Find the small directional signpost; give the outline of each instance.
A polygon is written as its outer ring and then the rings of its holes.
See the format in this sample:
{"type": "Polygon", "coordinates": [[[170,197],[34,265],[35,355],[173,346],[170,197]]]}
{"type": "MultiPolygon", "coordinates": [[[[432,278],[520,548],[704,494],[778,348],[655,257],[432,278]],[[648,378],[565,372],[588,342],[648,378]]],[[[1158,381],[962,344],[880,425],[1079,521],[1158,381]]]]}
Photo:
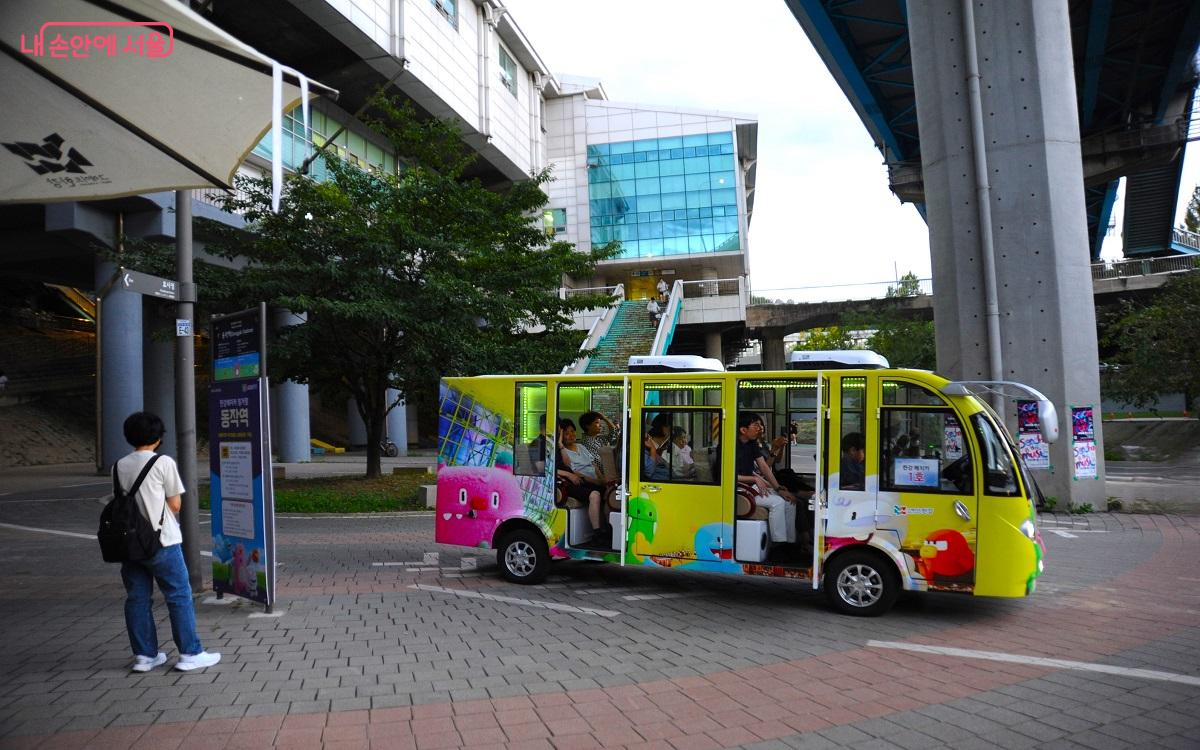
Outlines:
{"type": "Polygon", "coordinates": [[[126,291],[171,301],[179,301],[179,286],[176,281],[122,268],[118,272],[117,283],[126,291]]]}

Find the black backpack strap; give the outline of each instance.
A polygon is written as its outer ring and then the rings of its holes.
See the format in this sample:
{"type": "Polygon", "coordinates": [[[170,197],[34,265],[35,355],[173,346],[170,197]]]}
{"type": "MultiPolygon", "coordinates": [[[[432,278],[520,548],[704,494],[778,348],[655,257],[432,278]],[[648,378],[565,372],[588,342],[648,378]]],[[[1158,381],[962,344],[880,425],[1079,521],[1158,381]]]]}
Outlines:
{"type": "Polygon", "coordinates": [[[144,467],[129,490],[127,494],[132,497],[136,495],[141,485],[153,466],[160,457],[160,454],[154,454],[144,467]]]}

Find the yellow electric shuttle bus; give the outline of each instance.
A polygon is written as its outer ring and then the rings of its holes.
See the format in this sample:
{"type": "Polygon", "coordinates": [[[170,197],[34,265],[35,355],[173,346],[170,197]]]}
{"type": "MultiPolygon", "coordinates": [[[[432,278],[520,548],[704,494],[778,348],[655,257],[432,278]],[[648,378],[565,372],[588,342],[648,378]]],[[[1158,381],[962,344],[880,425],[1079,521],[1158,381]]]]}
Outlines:
{"type": "Polygon", "coordinates": [[[718,362],[695,357],[632,358],[629,374],[488,376],[444,379],[441,384],[436,542],[496,550],[501,574],[510,581],[534,584],[543,580],[553,559],[587,559],[661,568],[795,578],[823,588],[833,609],[852,615],[882,615],[902,590],[959,592],[981,596],[1020,597],[1032,593],[1043,568],[1043,545],[1035,524],[1036,487],[1002,421],[978,393],[1018,393],[1037,401],[1042,432],[1047,441],[1057,438],[1055,407],[1035,390],[1016,383],[952,382],[930,372],[889,368],[877,354],[861,353],[796,353],[791,371],[724,372],[718,362]],[[771,470],[744,483],[748,446],[762,434],[776,451],[760,463],[771,470]]]}

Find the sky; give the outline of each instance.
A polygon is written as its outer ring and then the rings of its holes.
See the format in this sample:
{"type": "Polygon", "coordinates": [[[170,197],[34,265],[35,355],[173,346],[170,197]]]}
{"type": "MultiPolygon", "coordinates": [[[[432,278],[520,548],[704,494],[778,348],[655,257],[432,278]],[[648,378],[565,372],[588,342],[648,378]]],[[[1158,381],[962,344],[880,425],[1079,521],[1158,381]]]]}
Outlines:
{"type": "MultiPolygon", "coordinates": [[[[927,226],[912,204],[903,204],[890,192],[881,154],[783,0],[586,0],[504,0],[514,19],[553,73],[599,78],[612,101],[732,111],[756,116],[759,123],[757,176],[754,212],[749,232],[751,287],[755,294],[798,301],[829,300],[883,296],[888,282],[910,271],[925,279],[931,275],[927,226]]],[[[1200,179],[1200,156],[1190,152],[1180,190],[1182,205],[1200,179]]],[[[1105,256],[1120,256],[1120,204],[1113,210],[1118,225],[1105,243],[1105,256]]]]}

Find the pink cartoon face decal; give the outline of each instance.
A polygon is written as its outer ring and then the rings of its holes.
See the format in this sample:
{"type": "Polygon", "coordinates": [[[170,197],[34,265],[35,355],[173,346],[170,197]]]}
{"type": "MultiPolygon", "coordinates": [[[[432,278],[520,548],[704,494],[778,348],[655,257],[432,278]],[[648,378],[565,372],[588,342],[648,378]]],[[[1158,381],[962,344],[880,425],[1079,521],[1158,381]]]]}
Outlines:
{"type": "Polygon", "coordinates": [[[515,477],[508,471],[494,467],[455,466],[441,468],[438,475],[436,503],[436,541],[440,543],[481,547],[490,547],[496,527],[505,519],[523,514],[523,496],[515,477]]]}

